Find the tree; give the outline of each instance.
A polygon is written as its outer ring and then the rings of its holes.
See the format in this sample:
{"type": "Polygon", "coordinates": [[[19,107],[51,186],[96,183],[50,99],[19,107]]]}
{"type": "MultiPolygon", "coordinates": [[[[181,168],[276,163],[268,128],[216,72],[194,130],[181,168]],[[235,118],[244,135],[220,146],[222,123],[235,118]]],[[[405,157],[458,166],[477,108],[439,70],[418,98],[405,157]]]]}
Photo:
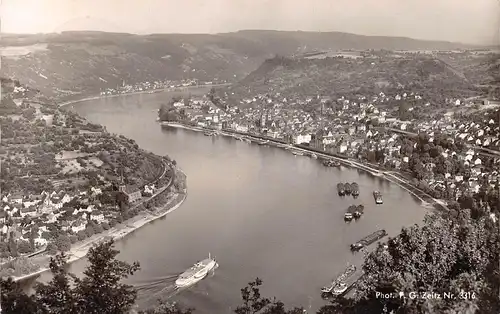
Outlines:
{"type": "Polygon", "coordinates": [[[24,254],[29,253],[33,251],[33,249],[28,241],[24,241],[20,240],[18,244],[18,249],[19,253],[24,254]]]}
{"type": "Polygon", "coordinates": [[[102,226],[103,230],[109,230],[110,228],[110,224],[106,222],[104,222],[100,225],[102,226]]]}
{"type": "Polygon", "coordinates": [[[83,313],[94,314],[103,314],[126,313],[133,305],[137,296],[137,293],[132,286],[120,283],[120,281],[135,273],[140,268],[137,262],[130,264],[115,259],[119,252],[113,249],[114,242],[111,240],[89,249],[88,258],[90,264],[84,272],[85,277],[81,280],[77,279],[75,281],[76,286],[75,291],[78,307],[83,313]]]}
{"type": "Polygon", "coordinates": [[[174,304],[169,304],[163,301],[160,301],[158,305],[155,308],[149,309],[145,311],[140,311],[139,314],[192,314],[194,310],[195,309],[188,309],[184,310],[179,307],[178,305],[174,304]]]}
{"type": "Polygon", "coordinates": [[[77,300],[71,286],[70,277],[67,272],[66,267],[66,257],[63,252],[62,254],[50,259],[50,267],[53,277],[51,281],[47,284],[39,283],[35,286],[35,294],[39,307],[42,308],[45,313],[64,314],[74,314],[79,313],[77,306],[77,300]]]}
{"type": "Polygon", "coordinates": [[[58,251],[58,248],[56,244],[52,242],[48,243],[48,244],[46,248],[47,252],[51,255],[55,255],[58,251]]]}
{"type": "Polygon", "coordinates": [[[93,236],[95,232],[94,233],[94,228],[91,226],[87,226],[85,230],[85,232],[87,236],[88,237],[89,237],[93,236]]]}
{"type": "Polygon", "coordinates": [[[101,225],[97,224],[94,226],[95,233],[98,234],[103,232],[103,227],[101,225]]]}
{"type": "Polygon", "coordinates": [[[68,235],[62,234],[58,236],[58,237],[55,241],[55,243],[58,249],[59,250],[63,252],[69,251],[71,247],[71,241],[68,235]]]}
{"type": "Polygon", "coordinates": [[[76,244],[74,243],[78,242],[78,236],[74,235],[72,235],[69,237],[71,244],[76,244]]]}
{"type": "Polygon", "coordinates": [[[399,236],[389,240],[387,247],[380,245],[366,260],[363,266],[365,274],[357,285],[358,289],[353,301],[342,299],[324,308],[322,313],[361,313],[363,309],[369,309],[368,313],[381,313],[385,307],[387,312],[402,313],[499,313],[498,289],[500,285],[497,254],[499,247],[498,235],[488,219],[473,220],[469,211],[463,210],[456,217],[449,219],[436,215],[428,216],[423,227],[416,226],[409,228],[404,228],[399,236]],[[423,292],[432,291],[442,295],[446,292],[452,292],[458,299],[462,291],[473,292],[475,297],[451,302],[445,299],[404,298],[382,299],[376,296],[375,291],[386,293],[395,293],[404,292],[406,296],[411,292],[423,292]]]}
{"type": "Polygon", "coordinates": [[[289,311],[286,311],[283,303],[275,299],[271,300],[271,299],[262,297],[260,293],[260,287],[262,284],[262,279],[257,278],[248,284],[245,288],[241,289],[241,296],[243,301],[243,305],[237,307],[234,312],[237,314],[297,314],[305,312],[302,308],[295,308],[289,311]]]}
{"type": "Polygon", "coordinates": [[[39,313],[39,307],[34,296],[29,296],[25,294],[22,288],[19,283],[13,281],[11,277],[6,280],[0,279],[1,297],[1,304],[2,314],[10,314],[33,313],[39,313]]]}
{"type": "Polygon", "coordinates": [[[84,230],[80,230],[79,232],[78,230],[77,236],[79,241],[82,241],[87,238],[87,234],[84,230]]]}

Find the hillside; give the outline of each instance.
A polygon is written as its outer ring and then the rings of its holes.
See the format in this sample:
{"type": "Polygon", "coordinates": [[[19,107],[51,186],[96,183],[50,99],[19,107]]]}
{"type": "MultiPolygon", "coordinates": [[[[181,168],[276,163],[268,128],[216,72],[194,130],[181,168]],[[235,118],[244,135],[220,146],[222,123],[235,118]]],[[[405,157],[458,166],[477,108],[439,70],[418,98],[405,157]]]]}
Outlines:
{"type": "Polygon", "coordinates": [[[43,99],[38,91],[8,79],[1,78],[2,90],[2,99],[0,103],[1,141],[0,159],[2,164],[0,185],[1,185],[2,196],[19,193],[24,196],[37,195],[44,191],[53,191],[63,187],[65,192],[72,191],[85,190],[100,181],[101,187],[116,181],[118,176],[122,174],[127,184],[141,186],[151,181],[158,176],[162,166],[160,158],[139,148],[134,141],[110,134],[101,126],[90,123],[74,113],[61,109],[55,105],[41,103],[37,100],[43,99]],[[98,180],[97,175],[102,176],[98,180]]]}
{"type": "Polygon", "coordinates": [[[241,79],[254,70],[265,60],[277,54],[288,56],[316,50],[365,49],[398,49],[402,50],[431,49],[445,50],[468,47],[462,44],[444,42],[424,41],[395,37],[373,37],[334,32],[324,33],[304,32],[256,31],[243,31],[221,34],[156,34],[144,36],[120,33],[89,32],[65,32],[58,34],[26,35],[3,35],[1,41],[3,60],[0,74],[5,77],[10,77],[39,90],[48,96],[67,94],[97,94],[101,89],[112,88],[122,84],[124,79],[128,85],[145,81],[195,79],[203,81],[235,81],[241,79]]]}
{"type": "Polygon", "coordinates": [[[478,95],[478,88],[473,85],[463,73],[444,62],[432,56],[416,55],[387,55],[389,56],[352,58],[344,57],[329,57],[321,59],[309,59],[305,58],[295,59],[277,57],[267,60],[256,70],[241,81],[227,89],[229,95],[238,95],[238,98],[245,97],[252,97],[257,94],[274,93],[280,93],[285,97],[293,97],[299,95],[315,96],[317,95],[337,97],[346,96],[350,94],[358,94],[367,96],[382,92],[387,93],[405,91],[417,92],[429,99],[439,100],[448,97],[465,97],[478,95]]]}

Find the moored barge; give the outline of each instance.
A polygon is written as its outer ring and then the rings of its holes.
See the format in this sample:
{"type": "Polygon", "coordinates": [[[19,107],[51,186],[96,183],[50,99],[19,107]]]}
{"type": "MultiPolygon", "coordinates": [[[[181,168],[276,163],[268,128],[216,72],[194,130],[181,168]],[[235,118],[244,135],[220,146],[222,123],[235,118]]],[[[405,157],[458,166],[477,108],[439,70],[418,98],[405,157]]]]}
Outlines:
{"type": "Polygon", "coordinates": [[[373,194],[375,201],[376,204],[383,204],[383,200],[382,195],[379,191],[374,191],[373,194]]]}
{"type": "Polygon", "coordinates": [[[351,193],[353,197],[355,197],[359,196],[359,185],[355,182],[354,181],[351,185],[352,192],[351,193]]]}
{"type": "Polygon", "coordinates": [[[344,196],[345,194],[345,187],[343,183],[338,183],[337,186],[338,195],[340,196],[344,196]]]}
{"type": "Polygon", "coordinates": [[[359,241],[353,244],[351,244],[351,250],[354,251],[358,251],[367,246],[370,245],[386,236],[387,236],[387,232],[383,229],[381,229],[365,237],[359,241]]]}
{"type": "Polygon", "coordinates": [[[354,218],[358,219],[363,215],[364,211],[364,205],[360,204],[361,205],[355,206],[354,215],[353,213],[354,218]]]}
{"type": "MultiPolygon", "coordinates": [[[[337,295],[338,295],[339,291],[343,289],[343,285],[345,285],[345,281],[354,275],[356,271],[356,266],[354,265],[350,265],[338,276],[333,280],[330,286],[324,287],[320,290],[324,293],[333,293],[337,295]]],[[[341,292],[342,294],[345,290],[341,292]]]]}
{"type": "Polygon", "coordinates": [[[352,188],[350,183],[345,183],[344,186],[345,190],[345,194],[348,195],[350,195],[352,191],[352,188]]]}
{"type": "Polygon", "coordinates": [[[357,208],[358,207],[354,205],[350,205],[347,210],[344,216],[344,220],[349,221],[351,221],[355,216],[357,208]]]}

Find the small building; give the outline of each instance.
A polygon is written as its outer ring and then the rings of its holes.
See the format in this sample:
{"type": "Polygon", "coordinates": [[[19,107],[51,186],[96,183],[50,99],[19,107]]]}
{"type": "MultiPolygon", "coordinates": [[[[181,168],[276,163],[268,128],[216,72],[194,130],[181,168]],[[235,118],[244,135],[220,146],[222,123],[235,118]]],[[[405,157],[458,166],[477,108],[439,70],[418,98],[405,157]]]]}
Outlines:
{"type": "Polygon", "coordinates": [[[119,186],[119,191],[125,194],[129,203],[133,203],[136,202],[142,198],[142,194],[140,190],[134,187],[128,186],[122,184],[122,185],[119,186]]]}

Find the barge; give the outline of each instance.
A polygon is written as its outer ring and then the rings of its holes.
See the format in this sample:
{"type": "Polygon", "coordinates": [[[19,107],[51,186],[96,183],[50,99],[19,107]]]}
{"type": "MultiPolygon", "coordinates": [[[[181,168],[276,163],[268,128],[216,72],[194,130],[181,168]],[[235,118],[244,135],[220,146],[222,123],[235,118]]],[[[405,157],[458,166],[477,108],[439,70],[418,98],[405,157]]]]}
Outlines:
{"type": "Polygon", "coordinates": [[[387,236],[387,232],[383,229],[375,232],[365,237],[359,241],[353,244],[351,244],[351,251],[358,251],[367,246],[370,245],[386,236],[387,236]]]}
{"type": "Polygon", "coordinates": [[[357,208],[358,207],[354,205],[350,205],[347,210],[344,216],[344,220],[346,221],[350,221],[354,218],[355,218],[357,208]]]}
{"type": "Polygon", "coordinates": [[[354,218],[358,219],[363,215],[364,211],[364,205],[357,205],[359,206],[355,206],[354,215],[353,213],[354,218]]]}
{"type": "Polygon", "coordinates": [[[379,191],[374,191],[373,194],[375,201],[376,204],[383,204],[383,200],[382,195],[379,191]]]}
{"type": "Polygon", "coordinates": [[[345,284],[346,286],[346,280],[353,276],[355,274],[356,270],[356,266],[354,265],[350,265],[340,274],[333,280],[330,286],[324,287],[320,290],[324,293],[332,293],[339,296],[339,291],[341,291],[340,294],[344,292],[348,289],[342,290],[345,284]]]}
{"type": "Polygon", "coordinates": [[[355,197],[359,196],[359,185],[355,182],[354,181],[351,185],[352,192],[351,193],[353,197],[355,197]]]}
{"type": "Polygon", "coordinates": [[[338,195],[340,196],[344,196],[345,194],[345,187],[343,183],[338,183],[337,186],[338,195]]]}

